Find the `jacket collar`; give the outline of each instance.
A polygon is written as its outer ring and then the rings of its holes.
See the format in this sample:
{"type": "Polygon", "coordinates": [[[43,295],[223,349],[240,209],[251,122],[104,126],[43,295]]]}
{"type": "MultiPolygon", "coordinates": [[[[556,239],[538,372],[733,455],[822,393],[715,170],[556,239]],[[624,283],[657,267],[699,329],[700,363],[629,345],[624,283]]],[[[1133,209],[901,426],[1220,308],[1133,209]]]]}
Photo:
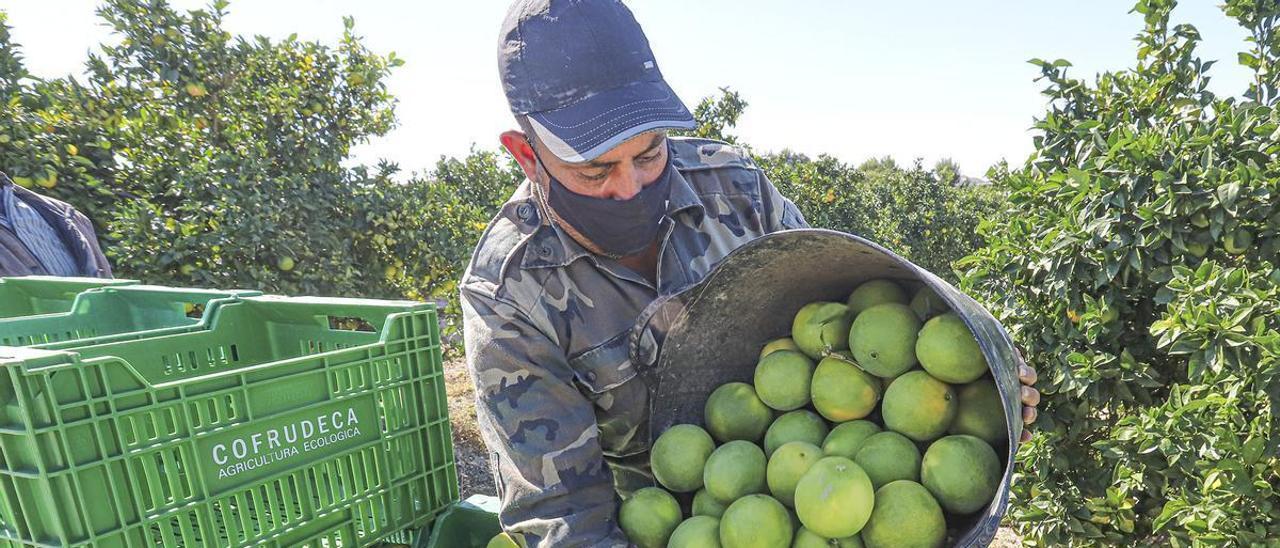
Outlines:
{"type": "Polygon", "coordinates": [[[39,214],[54,231],[70,253],[82,272],[97,270],[93,253],[87,241],[75,225],[73,211],[70,206],[50,199],[15,184],[4,173],[0,171],[0,190],[7,190],[11,200],[20,200],[39,214]]]}

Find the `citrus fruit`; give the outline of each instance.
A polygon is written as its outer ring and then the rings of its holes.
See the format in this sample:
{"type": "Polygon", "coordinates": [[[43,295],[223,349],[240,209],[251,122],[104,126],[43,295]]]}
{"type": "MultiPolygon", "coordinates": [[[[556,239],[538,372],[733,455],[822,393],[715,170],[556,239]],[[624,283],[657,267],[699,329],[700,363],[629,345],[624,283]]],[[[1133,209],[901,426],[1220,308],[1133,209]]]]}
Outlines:
{"type": "Polygon", "coordinates": [[[704,469],[704,487],[709,494],[722,503],[728,503],[748,494],[762,493],[766,491],[766,477],[767,459],[761,448],[750,442],[735,439],[715,449],[708,459],[704,469]]]}
{"type": "Polygon", "coordinates": [[[763,446],[766,456],[772,455],[775,450],[786,443],[794,441],[804,441],[815,445],[820,445],[828,434],[829,428],[823,419],[811,411],[801,409],[784,414],[774,421],[765,434],[763,446]]]}
{"type": "Polygon", "coordinates": [[[956,397],[952,388],[923,371],[918,370],[906,373],[894,380],[886,390],[881,412],[885,427],[920,442],[930,441],[942,435],[950,425],[956,413],[956,397]]]}
{"type": "Polygon", "coordinates": [[[839,539],[828,539],[814,533],[801,526],[796,532],[792,548],[863,548],[863,545],[857,535],[852,536],[839,539]]]}
{"type": "Polygon", "coordinates": [[[1209,248],[1209,244],[1203,241],[1194,240],[1185,242],[1185,247],[1194,257],[1204,257],[1207,253],[1209,248]]]}
{"type": "Polygon", "coordinates": [[[1224,235],[1224,248],[1229,254],[1238,255],[1242,254],[1252,247],[1254,238],[1253,234],[1248,230],[1241,227],[1229,232],[1224,235]]]}
{"type": "Polygon", "coordinates": [[[706,460],[715,448],[715,443],[706,431],[696,425],[682,424],[671,427],[661,434],[653,445],[650,456],[651,469],[656,479],[665,487],[675,492],[691,492],[700,489],[703,483],[703,470],[706,460]]]}
{"type": "Polygon", "coordinates": [[[719,519],[711,516],[693,516],[683,522],[673,531],[666,548],[719,548],[719,519]]]}
{"type": "Polygon", "coordinates": [[[996,453],[987,443],[976,437],[965,435],[952,435],[937,440],[926,450],[921,468],[922,483],[947,511],[957,514],[969,514],[984,508],[995,496],[1001,477],[1001,467],[996,453]]]}
{"type": "Polygon", "coordinates": [[[727,505],[717,500],[712,496],[704,488],[697,491],[694,496],[692,503],[692,515],[698,516],[703,515],[719,518],[727,505]]]}
{"type": "Polygon", "coordinates": [[[874,500],[874,491],[870,480],[862,468],[849,459],[834,456],[821,458],[801,478],[796,487],[795,500],[797,514],[804,527],[817,534],[829,538],[842,538],[857,534],[865,524],[871,513],[874,500]]]}
{"type": "Polygon", "coordinates": [[[822,444],[822,449],[825,456],[841,456],[846,458],[853,459],[857,451],[865,440],[872,435],[881,431],[880,426],[867,420],[857,420],[839,424],[832,428],[822,444]]]}
{"type": "Polygon", "coordinates": [[[834,422],[843,422],[863,418],[873,412],[880,396],[880,384],[875,378],[850,361],[838,356],[830,356],[821,360],[814,372],[811,382],[810,390],[813,406],[822,416],[834,422]]]}
{"type": "Polygon", "coordinates": [[[920,321],[909,306],[899,303],[886,303],[871,307],[859,314],[852,324],[849,335],[849,344],[855,360],[865,371],[880,377],[894,377],[911,368],[917,363],[915,351],[917,333],[920,328],[920,321]]]}
{"type": "Polygon", "coordinates": [[[793,532],[790,515],[785,507],[778,501],[766,495],[747,495],[733,502],[726,510],[720,521],[720,543],[723,548],[790,548],[793,536],[793,532]]]}
{"type": "Polygon", "coordinates": [[[721,443],[736,440],[760,441],[773,419],[773,411],[760,400],[752,386],[741,382],[732,382],[720,386],[710,394],[704,408],[704,418],[707,429],[714,438],[721,443]]]}
{"type": "Polygon", "coordinates": [[[757,365],[754,374],[754,387],[759,398],[768,406],[779,411],[790,411],[807,405],[810,400],[810,383],[815,367],[812,361],[802,352],[791,350],[777,350],[762,358],[757,365]]]}
{"type": "Polygon", "coordinates": [[[1004,409],[994,382],[988,377],[956,388],[957,410],[955,418],[948,429],[948,433],[973,435],[994,446],[1005,442],[1007,437],[1004,409]]]}
{"type": "Polygon", "coordinates": [[[53,172],[47,172],[45,177],[38,177],[35,179],[35,183],[43,188],[50,189],[54,188],[57,184],[57,174],[53,172]]]}
{"type": "Polygon", "coordinates": [[[768,460],[766,475],[769,492],[778,500],[788,507],[794,507],[794,496],[796,486],[803,475],[819,460],[823,457],[822,451],[818,446],[802,441],[793,441],[783,445],[776,450],[768,460]]]}
{"type": "Polygon", "coordinates": [[[937,315],[945,312],[949,310],[948,306],[929,286],[922,286],[913,297],[911,301],[910,306],[920,320],[925,321],[937,315]]]}
{"type": "Polygon", "coordinates": [[[871,480],[875,489],[896,480],[903,479],[918,481],[921,458],[920,451],[911,440],[896,432],[882,432],[871,435],[864,441],[853,460],[863,469],[871,480]]]}
{"type": "Polygon", "coordinates": [[[878,304],[891,303],[907,304],[909,301],[907,295],[899,285],[887,279],[878,279],[863,283],[852,292],[847,301],[847,305],[852,313],[856,316],[867,309],[878,304]]]}
{"type": "Polygon", "coordinates": [[[937,379],[948,383],[961,384],[974,381],[987,372],[987,364],[977,341],[972,333],[959,316],[954,313],[947,313],[928,320],[920,330],[915,346],[915,353],[922,367],[937,379]]]}
{"type": "Polygon", "coordinates": [[[647,487],[638,490],[622,502],[619,512],[619,525],[633,543],[642,548],[664,548],[671,534],[681,521],[682,515],[680,505],[671,494],[657,487],[647,487]]]}
{"type": "Polygon", "coordinates": [[[792,339],[799,348],[813,359],[820,359],[831,351],[848,348],[849,328],[852,322],[852,316],[846,304],[820,301],[806,305],[799,310],[793,320],[792,329],[792,339]]]}
{"type": "Polygon", "coordinates": [[[912,547],[931,548],[944,546],[946,531],[946,522],[942,509],[925,488],[918,483],[906,480],[898,480],[882,487],[876,491],[874,509],[869,520],[859,536],[867,548],[889,548],[912,547]]]}
{"type": "Polygon", "coordinates": [[[791,350],[800,351],[799,347],[795,344],[794,340],[789,337],[785,337],[783,338],[775,339],[765,344],[761,351],[759,358],[762,359],[769,354],[778,350],[791,350]]]}
{"type": "Polygon", "coordinates": [[[520,546],[511,535],[505,532],[501,532],[490,539],[487,543],[485,548],[520,548],[520,546]]]}

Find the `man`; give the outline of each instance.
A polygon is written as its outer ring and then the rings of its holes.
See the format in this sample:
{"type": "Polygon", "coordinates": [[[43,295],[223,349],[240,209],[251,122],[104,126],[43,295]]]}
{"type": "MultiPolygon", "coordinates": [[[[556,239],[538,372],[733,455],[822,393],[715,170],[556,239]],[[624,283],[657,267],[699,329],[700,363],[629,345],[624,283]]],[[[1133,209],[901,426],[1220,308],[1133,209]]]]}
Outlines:
{"type": "Polygon", "coordinates": [[[485,230],[461,283],[466,352],[477,395],[479,424],[494,463],[503,526],[532,546],[628,546],[616,520],[619,496],[654,483],[648,469],[647,391],[628,359],[630,330],[642,310],[656,298],[696,283],[729,251],[769,232],[807,227],[803,217],[741,150],[712,140],[668,138],[664,130],[694,127],[692,116],[663,79],[645,37],[629,10],[618,0],[520,0],[511,8],[500,37],[499,66],[507,99],[522,131],[506,131],[500,140],[528,177],[485,230]]]}
{"type": "Polygon", "coordinates": [[[0,172],[0,277],[39,275],[111,278],[111,267],[102,252],[92,225],[85,216],[66,203],[34,193],[13,183],[5,173],[0,172]]]}

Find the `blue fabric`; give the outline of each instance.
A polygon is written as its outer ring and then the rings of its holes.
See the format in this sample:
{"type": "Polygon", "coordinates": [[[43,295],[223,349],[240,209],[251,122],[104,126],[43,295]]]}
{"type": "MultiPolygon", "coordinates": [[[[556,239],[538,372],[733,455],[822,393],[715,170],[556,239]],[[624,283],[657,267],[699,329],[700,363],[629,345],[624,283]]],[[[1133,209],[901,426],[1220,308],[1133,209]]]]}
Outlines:
{"type": "Polygon", "coordinates": [[[10,185],[0,185],[0,226],[12,231],[51,276],[79,276],[81,271],[70,251],[66,247],[56,230],[32,207],[15,197],[10,185]]]}
{"type": "Polygon", "coordinates": [[[0,181],[0,228],[4,228],[12,230],[12,226],[8,219],[9,214],[8,211],[7,204],[10,199],[11,191],[8,185],[0,181]]]}
{"type": "Polygon", "coordinates": [[[692,114],[665,81],[642,28],[622,0],[527,0],[513,3],[500,31],[498,62],[501,82],[513,115],[530,115],[534,132],[553,154],[567,162],[589,162],[631,137],[658,128],[696,128],[692,114]]]}
{"type": "Polygon", "coordinates": [[[582,162],[594,159],[614,148],[623,142],[644,132],[661,128],[696,128],[693,117],[666,83],[642,81],[612,90],[601,92],[568,107],[529,114],[532,128],[544,145],[558,157],[569,162],[582,162]]]}

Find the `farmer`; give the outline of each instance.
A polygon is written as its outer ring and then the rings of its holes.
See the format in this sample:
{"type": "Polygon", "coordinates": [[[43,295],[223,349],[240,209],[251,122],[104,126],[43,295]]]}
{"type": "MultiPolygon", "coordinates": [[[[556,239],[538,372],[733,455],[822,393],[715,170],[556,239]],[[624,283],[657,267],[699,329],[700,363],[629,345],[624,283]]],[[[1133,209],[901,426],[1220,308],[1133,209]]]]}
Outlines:
{"type": "MultiPolygon", "coordinates": [[[[628,358],[630,329],[643,309],[658,297],[695,284],[731,250],[767,233],[808,226],[795,205],[782,196],[740,149],[712,140],[669,137],[664,130],[694,128],[692,114],[664,81],[645,36],[629,10],[619,0],[524,0],[514,3],[501,29],[498,57],[501,81],[519,129],[504,132],[499,139],[528,177],[486,228],[460,284],[467,358],[477,394],[479,425],[493,461],[504,529],[522,535],[529,546],[627,546],[616,519],[620,496],[654,483],[648,468],[647,390],[628,358]]],[[[1034,407],[1039,394],[1027,387],[1025,401],[1034,407]]],[[[1034,373],[1027,370],[1023,382],[1034,383],[1034,373]]]]}
{"type": "Polygon", "coordinates": [[[0,277],[43,275],[110,278],[112,274],[110,266],[100,248],[93,226],[85,216],[66,203],[34,193],[17,185],[0,171],[0,277]]]}

